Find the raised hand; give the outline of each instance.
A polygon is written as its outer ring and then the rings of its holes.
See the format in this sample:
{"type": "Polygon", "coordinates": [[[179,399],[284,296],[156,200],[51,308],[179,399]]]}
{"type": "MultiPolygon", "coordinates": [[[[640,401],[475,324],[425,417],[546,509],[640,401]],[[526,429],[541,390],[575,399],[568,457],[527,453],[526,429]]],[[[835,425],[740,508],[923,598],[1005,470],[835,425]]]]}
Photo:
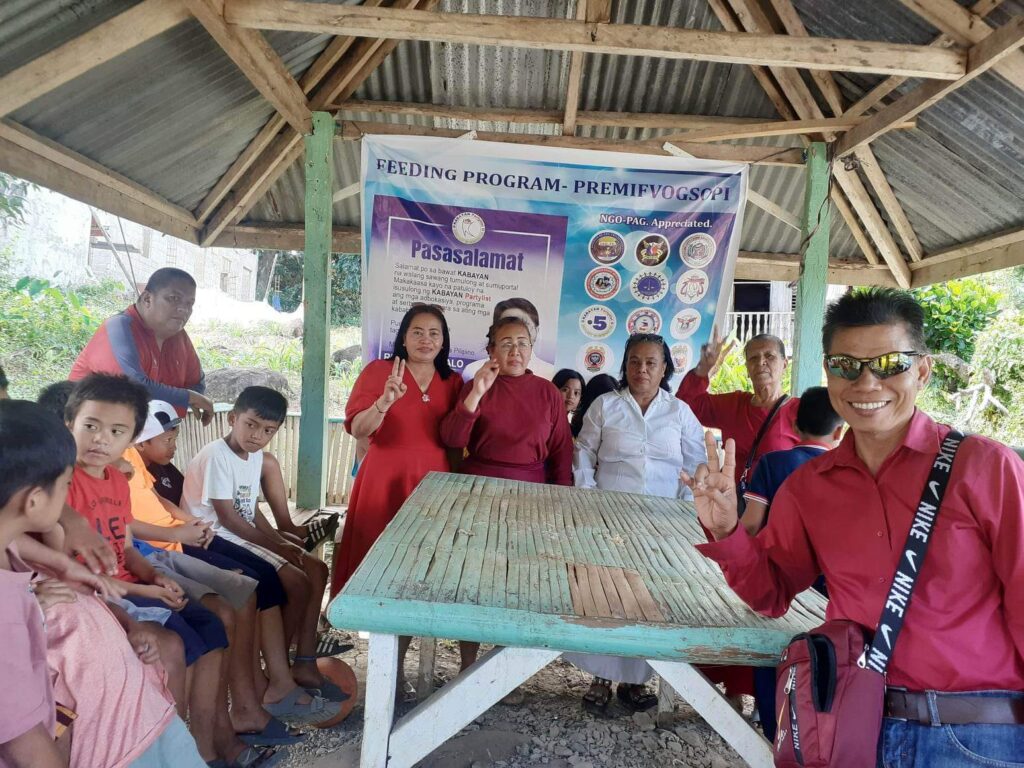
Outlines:
{"type": "Polygon", "coordinates": [[[679,478],[692,490],[699,521],[718,541],[732,534],[738,524],[738,517],[735,478],[735,442],[731,439],[726,440],[724,447],[724,461],[720,465],[716,442],[712,432],[705,431],[705,442],[709,463],[699,465],[692,477],[683,471],[679,478]]]}
{"type": "Polygon", "coordinates": [[[473,381],[473,389],[474,393],[481,397],[488,391],[494,383],[499,373],[500,367],[496,360],[490,359],[475,373],[473,381]]]}
{"type": "Polygon", "coordinates": [[[728,346],[724,346],[725,339],[720,334],[717,326],[714,327],[712,337],[707,344],[702,345],[700,359],[695,369],[696,373],[703,377],[709,377],[713,373],[735,345],[735,341],[730,342],[728,346]]]}
{"type": "Polygon", "coordinates": [[[408,387],[404,382],[404,376],[406,364],[404,359],[395,357],[394,360],[391,374],[386,381],[384,390],[378,401],[379,410],[385,411],[398,399],[402,397],[406,392],[408,387]]]}

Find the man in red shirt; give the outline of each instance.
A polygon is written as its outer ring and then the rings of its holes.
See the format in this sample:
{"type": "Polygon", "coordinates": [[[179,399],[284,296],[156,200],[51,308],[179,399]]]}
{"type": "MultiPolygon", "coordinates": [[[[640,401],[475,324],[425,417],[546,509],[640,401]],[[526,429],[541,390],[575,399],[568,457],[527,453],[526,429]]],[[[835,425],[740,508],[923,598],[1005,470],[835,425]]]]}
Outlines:
{"type": "MultiPolygon", "coordinates": [[[[784,343],[777,337],[767,334],[754,335],[744,346],[747,372],[755,392],[738,391],[722,394],[708,394],[709,375],[729,349],[723,350],[724,339],[720,337],[716,327],[712,340],[701,347],[701,357],[696,367],[687,373],[680,385],[676,396],[689,406],[703,426],[721,430],[723,440],[732,438],[736,447],[736,479],[738,483],[759,431],[775,405],[783,396],[782,381],[787,362],[784,343]]],[[[789,449],[801,441],[793,429],[799,398],[788,398],[777,411],[759,444],[751,470],[756,466],[756,459],[768,452],[789,449]]]]}
{"type": "Polygon", "coordinates": [[[213,403],[205,394],[205,379],[198,356],[184,328],[192,312],[196,295],[196,283],[188,273],[179,269],[168,267],[155,270],[134,306],[115,316],[107,319],[79,355],[68,378],[76,382],[92,373],[122,374],[146,387],[151,398],[169,402],[182,417],[190,407],[205,425],[213,418],[213,403]]]}
{"type": "MultiPolygon", "coordinates": [[[[770,617],[784,614],[793,598],[824,572],[830,593],[828,619],[848,619],[875,629],[932,464],[949,429],[915,408],[915,398],[930,378],[931,362],[923,337],[923,311],[909,294],[890,289],[845,295],[828,309],[823,334],[830,400],[851,428],[839,447],[804,464],[786,480],[776,495],[767,527],[754,538],[737,521],[734,475],[735,447],[728,441],[721,468],[714,452],[691,480],[699,518],[713,541],[697,548],[720,565],[730,586],[754,609],[770,617]]],[[[878,758],[887,766],[1021,765],[1024,744],[1024,465],[1012,450],[993,440],[971,435],[960,447],[915,591],[906,610],[904,629],[888,666],[886,708],[878,758]]]]}

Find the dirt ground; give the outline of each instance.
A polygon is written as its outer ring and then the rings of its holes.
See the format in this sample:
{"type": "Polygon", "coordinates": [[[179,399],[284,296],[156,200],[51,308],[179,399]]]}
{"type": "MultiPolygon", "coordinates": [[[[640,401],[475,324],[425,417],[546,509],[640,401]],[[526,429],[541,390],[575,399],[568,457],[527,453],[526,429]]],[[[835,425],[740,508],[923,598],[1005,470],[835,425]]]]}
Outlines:
{"type": "MultiPolygon", "coordinates": [[[[548,768],[649,767],[738,768],[746,763],[681,700],[663,728],[656,725],[653,712],[631,715],[612,701],[608,718],[596,718],[583,710],[579,702],[590,681],[587,675],[560,659],[531,678],[522,688],[527,698],[522,706],[497,705],[420,763],[418,768],[523,768],[542,765],[548,768]]],[[[355,638],[356,648],[341,657],[354,668],[360,684],[359,703],[347,720],[331,729],[311,731],[303,743],[289,748],[286,759],[279,764],[283,768],[357,768],[363,721],[363,700],[367,655],[366,641],[355,638]]],[[[458,653],[454,642],[439,642],[434,676],[438,684],[455,676],[458,666],[458,653]]],[[[415,680],[418,656],[415,640],[406,660],[406,680],[415,680]]],[[[414,705],[406,704],[398,713],[402,715],[414,705]]],[[[747,700],[746,713],[752,708],[752,700],[747,700]]]]}

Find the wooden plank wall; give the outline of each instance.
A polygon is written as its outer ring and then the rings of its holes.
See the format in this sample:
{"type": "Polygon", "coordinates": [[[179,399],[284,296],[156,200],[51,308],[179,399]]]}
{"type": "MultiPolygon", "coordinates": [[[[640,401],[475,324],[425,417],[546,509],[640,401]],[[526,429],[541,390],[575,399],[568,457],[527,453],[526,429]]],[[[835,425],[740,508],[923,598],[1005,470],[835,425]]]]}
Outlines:
{"type": "MultiPolygon", "coordinates": [[[[354,479],[351,472],[355,453],[355,440],[345,431],[342,419],[328,419],[328,448],[326,505],[334,506],[347,504],[354,479]]],[[[191,460],[206,444],[225,435],[229,430],[227,417],[229,410],[218,410],[210,425],[204,426],[190,414],[180,429],[174,463],[183,473],[191,460]]],[[[299,415],[290,413],[266,449],[277,457],[281,465],[289,500],[295,501],[298,460],[299,432],[299,415]]]]}

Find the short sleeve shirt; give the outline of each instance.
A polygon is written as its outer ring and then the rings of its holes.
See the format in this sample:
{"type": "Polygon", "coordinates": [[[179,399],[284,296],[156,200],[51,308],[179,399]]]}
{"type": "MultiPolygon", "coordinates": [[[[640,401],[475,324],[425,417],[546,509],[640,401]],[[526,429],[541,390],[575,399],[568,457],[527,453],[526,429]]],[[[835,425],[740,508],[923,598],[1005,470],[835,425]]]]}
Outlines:
{"type": "MultiPolygon", "coordinates": [[[[55,723],[55,711],[53,693],[48,670],[46,652],[46,636],[41,608],[30,590],[32,571],[18,556],[16,547],[12,543],[6,551],[12,570],[0,570],[0,682],[0,743],[11,741],[27,732],[37,725],[42,723],[53,735],[55,723]]],[[[6,761],[0,755],[0,768],[8,768],[6,761]]]]}
{"type": "Polygon", "coordinates": [[[131,511],[131,494],[127,479],[122,473],[107,466],[102,478],[93,477],[78,466],[74,470],[67,501],[68,505],[85,517],[95,529],[114,549],[117,559],[118,579],[133,582],[137,580],[125,567],[125,556],[128,528],[133,519],[131,511]]]}
{"type": "Polygon", "coordinates": [[[242,540],[222,525],[212,504],[212,500],[230,500],[237,515],[250,525],[254,525],[256,505],[258,500],[263,457],[262,452],[251,453],[244,459],[235,454],[223,438],[207,445],[193,458],[186,471],[182,497],[182,509],[211,524],[216,534],[236,544],[242,540]]]}
{"type": "Polygon", "coordinates": [[[148,467],[154,483],[154,488],[159,495],[176,505],[180,505],[183,490],[184,476],[173,464],[162,465],[153,464],[148,467]]]}
{"type": "Polygon", "coordinates": [[[825,452],[827,448],[821,445],[803,444],[788,450],[774,451],[764,455],[758,463],[744,496],[748,500],[759,501],[769,506],[772,500],[786,478],[803,464],[825,452]]]}
{"type": "MultiPolygon", "coordinates": [[[[183,521],[172,516],[155,490],[154,480],[141,456],[135,448],[129,448],[122,457],[131,463],[134,469],[134,474],[129,480],[132,516],[135,520],[164,528],[173,528],[182,525],[183,521]]],[[[152,546],[170,551],[183,552],[182,545],[177,542],[152,541],[152,546]]]]}

